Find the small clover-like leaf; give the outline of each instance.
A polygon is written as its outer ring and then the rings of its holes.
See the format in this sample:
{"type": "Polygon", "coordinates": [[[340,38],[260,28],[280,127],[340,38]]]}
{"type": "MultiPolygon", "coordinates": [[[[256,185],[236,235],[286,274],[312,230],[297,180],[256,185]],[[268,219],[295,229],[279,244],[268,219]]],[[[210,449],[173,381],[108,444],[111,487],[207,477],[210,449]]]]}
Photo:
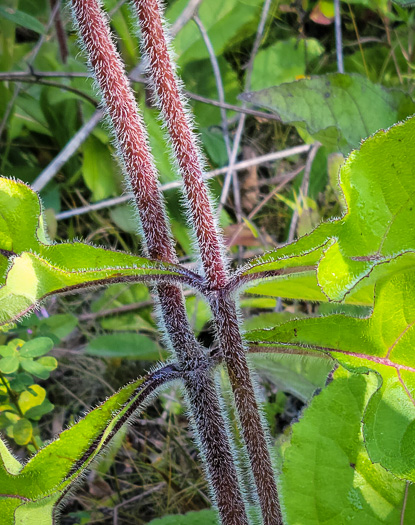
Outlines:
{"type": "Polygon", "coordinates": [[[13,438],[18,445],[25,445],[29,443],[32,437],[32,432],[33,430],[32,425],[27,418],[20,418],[13,426],[13,438]]]}
{"type": "Polygon", "coordinates": [[[39,357],[49,352],[53,347],[53,342],[50,338],[46,337],[37,337],[27,342],[21,347],[20,352],[20,356],[26,358],[32,358],[39,357]]]}

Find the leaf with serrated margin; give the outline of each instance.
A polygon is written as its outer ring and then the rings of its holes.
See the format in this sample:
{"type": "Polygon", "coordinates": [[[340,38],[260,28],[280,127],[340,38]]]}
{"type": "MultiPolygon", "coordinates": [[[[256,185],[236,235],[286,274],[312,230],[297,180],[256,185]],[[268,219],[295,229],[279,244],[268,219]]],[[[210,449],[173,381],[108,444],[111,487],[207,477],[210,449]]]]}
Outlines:
{"type": "Polygon", "coordinates": [[[360,372],[376,371],[378,379],[377,389],[368,402],[364,419],[364,430],[365,442],[372,461],[380,464],[398,477],[415,482],[415,359],[413,349],[415,345],[415,270],[394,275],[394,276],[377,284],[373,314],[367,318],[357,318],[340,315],[302,319],[288,322],[271,329],[256,330],[246,333],[247,340],[254,344],[258,351],[311,352],[326,352],[347,368],[360,372]]]}
{"type": "Polygon", "coordinates": [[[315,398],[304,412],[299,422],[293,425],[290,443],[284,450],[280,483],[281,497],[284,502],[285,522],[291,525],[337,525],[351,523],[370,525],[411,525],[415,520],[415,489],[404,481],[398,479],[380,466],[371,462],[364,445],[361,422],[368,398],[376,391],[377,383],[375,375],[352,374],[340,367],[334,374],[332,382],[315,398]]]}
{"type": "Polygon", "coordinates": [[[386,128],[415,113],[415,104],[409,95],[400,90],[386,88],[378,84],[373,84],[368,78],[355,74],[330,73],[319,77],[304,78],[294,82],[286,83],[260,91],[242,94],[240,98],[256,105],[269,109],[277,114],[284,123],[291,123],[306,131],[325,146],[339,150],[346,155],[354,148],[359,147],[360,141],[382,128],[386,128]]]}
{"type": "MultiPolygon", "coordinates": [[[[60,434],[58,438],[41,449],[19,470],[14,463],[10,469],[10,454],[2,443],[1,452],[4,463],[0,468],[0,512],[8,516],[13,509],[24,507],[18,511],[22,517],[31,516],[35,509],[39,516],[44,510],[50,513],[52,506],[58,503],[65,495],[68,490],[90,466],[92,461],[108,446],[114,436],[131,417],[149,400],[156,390],[167,382],[177,379],[181,376],[173,363],[164,367],[144,378],[125,386],[78,422],[60,434]]],[[[15,510],[16,521],[4,521],[5,525],[24,522],[16,520],[18,514],[15,510]]]]}
{"type": "MultiPolygon", "coordinates": [[[[347,210],[341,218],[323,223],[310,233],[297,241],[252,260],[236,277],[243,284],[251,279],[264,277],[281,272],[281,277],[274,277],[281,285],[281,296],[285,296],[283,282],[287,279],[287,287],[295,281],[294,272],[299,278],[307,273],[308,288],[303,296],[298,288],[298,298],[318,300],[318,289],[322,291],[329,300],[341,301],[360,282],[359,292],[366,298],[356,304],[365,304],[373,291],[373,284],[381,277],[413,266],[415,255],[415,149],[412,144],[415,133],[415,117],[384,131],[380,131],[365,141],[358,150],[352,152],[340,171],[340,183],[347,205],[347,210]],[[317,277],[312,280],[312,265],[317,266],[317,277]]],[[[250,292],[266,291],[266,284],[250,292]]]]}
{"type": "Polygon", "coordinates": [[[122,279],[137,280],[149,280],[163,276],[178,280],[187,273],[179,266],[85,244],[79,242],[55,244],[50,244],[44,231],[40,202],[36,193],[23,183],[11,179],[0,178],[0,326],[17,319],[35,307],[39,301],[50,294],[76,290],[89,285],[116,282],[122,279]]]}

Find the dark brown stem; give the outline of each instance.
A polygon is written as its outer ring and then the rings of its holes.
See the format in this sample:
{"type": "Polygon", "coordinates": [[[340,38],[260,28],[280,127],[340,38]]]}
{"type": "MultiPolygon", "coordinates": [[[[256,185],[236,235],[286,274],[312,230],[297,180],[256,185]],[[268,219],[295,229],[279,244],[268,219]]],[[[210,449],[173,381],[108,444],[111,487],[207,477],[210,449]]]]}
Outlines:
{"type": "Polygon", "coordinates": [[[246,446],[263,516],[263,525],[276,525],[282,522],[281,513],[276,485],[263,422],[260,415],[249,368],[247,363],[245,350],[239,327],[238,317],[235,302],[227,293],[219,293],[214,296],[211,303],[217,325],[218,335],[224,359],[227,364],[230,382],[234,395],[235,403],[240,421],[242,432],[246,446]]]}
{"type": "Polygon", "coordinates": [[[217,327],[220,344],[227,366],[246,445],[250,460],[265,525],[276,525],[282,522],[275,481],[263,425],[260,417],[247,363],[237,317],[235,302],[229,293],[223,293],[229,281],[226,261],[222,252],[221,240],[216,227],[206,185],[203,179],[203,171],[201,157],[178,86],[178,81],[172,66],[163,28],[159,4],[157,0],[134,0],[141,29],[144,52],[148,59],[150,76],[172,143],[174,151],[184,183],[184,187],[197,239],[203,267],[212,298],[211,303],[217,327]]]}
{"type": "MultiPolygon", "coordinates": [[[[137,107],[121,62],[110,36],[109,29],[96,0],[72,0],[73,9],[83,41],[88,52],[88,57],[103,95],[124,164],[126,173],[138,206],[143,231],[149,255],[153,258],[173,263],[178,262],[167,222],[156,173],[141,120],[138,115],[137,107]]],[[[185,387],[191,413],[203,454],[206,459],[207,474],[212,484],[214,496],[224,525],[244,525],[248,522],[238,481],[234,460],[221,411],[218,398],[205,351],[196,341],[188,320],[181,288],[170,284],[157,285],[157,292],[161,314],[161,321],[165,328],[171,345],[174,349],[182,371],[186,373],[185,387]]]]}

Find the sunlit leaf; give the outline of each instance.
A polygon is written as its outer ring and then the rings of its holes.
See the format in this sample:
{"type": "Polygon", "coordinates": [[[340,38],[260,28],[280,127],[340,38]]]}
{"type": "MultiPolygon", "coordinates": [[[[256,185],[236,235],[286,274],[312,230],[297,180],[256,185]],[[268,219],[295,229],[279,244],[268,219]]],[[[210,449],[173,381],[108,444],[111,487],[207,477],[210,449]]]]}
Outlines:
{"type": "MultiPolygon", "coordinates": [[[[360,148],[352,153],[342,168],[339,181],[347,203],[347,210],[342,218],[323,223],[310,233],[291,244],[252,260],[241,274],[244,279],[252,274],[265,275],[267,271],[283,270],[277,286],[279,294],[284,297],[294,297],[289,291],[290,286],[295,286],[295,298],[322,300],[322,293],[330,300],[341,301],[358,284],[357,292],[366,296],[366,300],[354,301],[358,304],[370,304],[375,282],[384,275],[402,271],[413,266],[415,249],[415,188],[412,168],[415,163],[415,149],[412,144],[415,131],[415,117],[386,131],[381,131],[364,142],[360,148]],[[300,286],[295,284],[297,280],[306,285],[302,294],[300,286]],[[299,272],[298,276],[292,275],[293,271],[299,272]]],[[[260,289],[264,293],[268,287],[266,282],[260,289]]],[[[250,291],[258,292],[258,288],[250,291]]]]}
{"type": "Polygon", "coordinates": [[[364,429],[365,443],[372,461],[378,463],[397,476],[415,482],[415,362],[413,350],[415,342],[415,273],[414,270],[400,273],[385,281],[377,284],[373,314],[366,318],[356,318],[339,314],[291,321],[269,329],[256,330],[246,333],[247,339],[260,348],[271,351],[280,349],[302,352],[326,352],[346,367],[361,372],[371,370],[377,372],[378,382],[376,391],[368,400],[364,418],[364,429]]]}
{"type": "Polygon", "coordinates": [[[51,294],[79,289],[90,283],[100,284],[118,280],[122,277],[128,277],[137,280],[161,275],[178,277],[183,271],[178,266],[151,260],[120,252],[112,251],[78,242],[72,243],[50,244],[44,230],[40,203],[36,194],[27,186],[20,182],[0,177],[0,273],[3,268],[3,275],[0,275],[0,325],[6,326],[10,322],[17,319],[38,305],[40,300],[51,294]]]}

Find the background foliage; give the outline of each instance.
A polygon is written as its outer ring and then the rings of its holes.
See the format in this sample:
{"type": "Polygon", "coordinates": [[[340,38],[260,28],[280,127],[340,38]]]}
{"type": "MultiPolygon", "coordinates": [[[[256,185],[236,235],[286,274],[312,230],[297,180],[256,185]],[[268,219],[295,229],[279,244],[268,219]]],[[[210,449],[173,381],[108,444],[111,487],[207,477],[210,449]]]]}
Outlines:
{"type": "MultiPolygon", "coordinates": [[[[220,217],[234,265],[270,249],[266,268],[277,269],[276,257],[290,255],[282,244],[308,232],[324,219],[343,218],[324,224],[297,245],[309,254],[291,264],[318,265],[318,285],[314,271],[248,288],[240,302],[251,341],[273,341],[271,327],[278,325],[278,343],[292,344],[294,328],[297,341],[310,346],[318,323],[328,332],[326,344],[338,360],[335,343],[359,332],[368,356],[384,355],[386,342],[402,330],[411,319],[412,260],[413,238],[411,185],[414,149],[390,157],[381,136],[363,145],[359,158],[352,153],[344,170],[358,176],[374,157],[373,178],[380,163],[385,168],[370,196],[377,207],[365,206],[366,194],[356,195],[354,182],[339,188],[337,171],[344,158],[369,135],[413,114],[414,11],[382,0],[341,2],[343,65],[348,76],[338,75],[331,1],[271,2],[257,53],[251,53],[264,3],[257,0],[204,0],[197,11],[217,58],[227,103],[267,111],[268,115],[248,115],[238,147],[238,161],[252,161],[252,166],[239,171],[239,191],[227,198],[220,217]],[[303,143],[315,146],[272,161],[254,160],[268,152],[283,151],[303,143]],[[345,269],[342,283],[330,288],[330,265],[341,257],[345,269]],[[391,321],[387,314],[391,296],[404,305],[391,321]],[[393,280],[374,286],[383,273],[395,268],[398,275],[393,280]],[[354,255],[367,256],[377,250],[383,259],[354,261],[354,255]],[[401,202],[397,221],[389,228],[390,212],[401,202]],[[335,240],[329,247],[320,244],[327,236],[335,240]],[[349,242],[363,232],[362,245],[349,242]],[[399,179],[391,179],[400,161],[399,179]],[[352,287],[368,274],[361,287],[352,287]]],[[[139,265],[141,240],[130,204],[111,200],[123,194],[122,178],[105,122],[92,126],[70,156],[64,148],[95,115],[98,98],[78,47],[68,8],[53,1],[4,0],[0,8],[0,122],[1,174],[36,186],[46,169],[53,175],[45,186],[39,185],[47,224],[38,224],[39,205],[35,197],[12,216],[0,217],[2,248],[8,240],[4,224],[21,243],[13,252],[26,251],[25,270],[44,272],[64,259],[65,241],[78,239],[134,254],[118,257],[139,265]],[[21,213],[32,215],[33,221],[23,225],[19,221],[21,213]],[[65,162],[54,169],[58,154],[65,155],[65,162]],[[41,249],[42,261],[28,252],[41,249]]],[[[340,358],[349,371],[341,367],[332,374],[333,361],[324,357],[272,356],[252,355],[282,474],[281,486],[289,523],[313,524],[347,522],[401,524],[412,523],[415,504],[412,485],[414,468],[404,447],[413,434],[413,403],[395,376],[370,365],[370,374],[354,373],[368,364],[340,358]],[[376,436],[395,422],[397,401],[406,408],[404,434],[386,445],[402,454],[381,456],[386,447],[376,436]],[[312,469],[319,483],[304,481],[312,469]],[[372,464],[363,440],[377,463],[372,464]]],[[[0,334],[0,427],[9,437],[20,460],[80,417],[89,408],[166,357],[155,324],[151,294],[144,283],[114,284],[104,290],[48,299],[41,309],[0,334]]],[[[117,439],[108,456],[88,476],[63,513],[62,523],[119,523],[190,524],[216,522],[209,506],[208,491],[182,409],[180,390],[173,387],[117,439]],[[189,512],[184,517],[157,518],[189,512]]],[[[192,94],[218,101],[217,81],[203,34],[192,19],[182,19],[188,0],[167,1],[166,16],[176,34],[173,40],[181,75],[189,93],[209,171],[229,165],[226,130],[234,141],[239,112],[227,110],[225,127],[219,107],[192,98],[192,94]]],[[[126,3],[106,0],[105,6],[144,115],[163,185],[177,180],[157,115],[142,84],[139,45],[126,3]]],[[[164,191],[182,263],[192,263],[192,244],[176,187],[164,191]]],[[[188,315],[201,342],[213,344],[209,310],[201,298],[187,294],[188,315]]],[[[93,253],[105,267],[106,251],[79,245],[82,267],[87,269],[93,253]]],[[[406,365],[412,341],[403,339],[396,351],[396,364],[406,365]]],[[[212,180],[213,195],[221,199],[223,176],[212,180]]],[[[404,384],[411,390],[412,374],[406,375],[404,384]]],[[[15,308],[25,308],[19,295],[15,308]]]]}

